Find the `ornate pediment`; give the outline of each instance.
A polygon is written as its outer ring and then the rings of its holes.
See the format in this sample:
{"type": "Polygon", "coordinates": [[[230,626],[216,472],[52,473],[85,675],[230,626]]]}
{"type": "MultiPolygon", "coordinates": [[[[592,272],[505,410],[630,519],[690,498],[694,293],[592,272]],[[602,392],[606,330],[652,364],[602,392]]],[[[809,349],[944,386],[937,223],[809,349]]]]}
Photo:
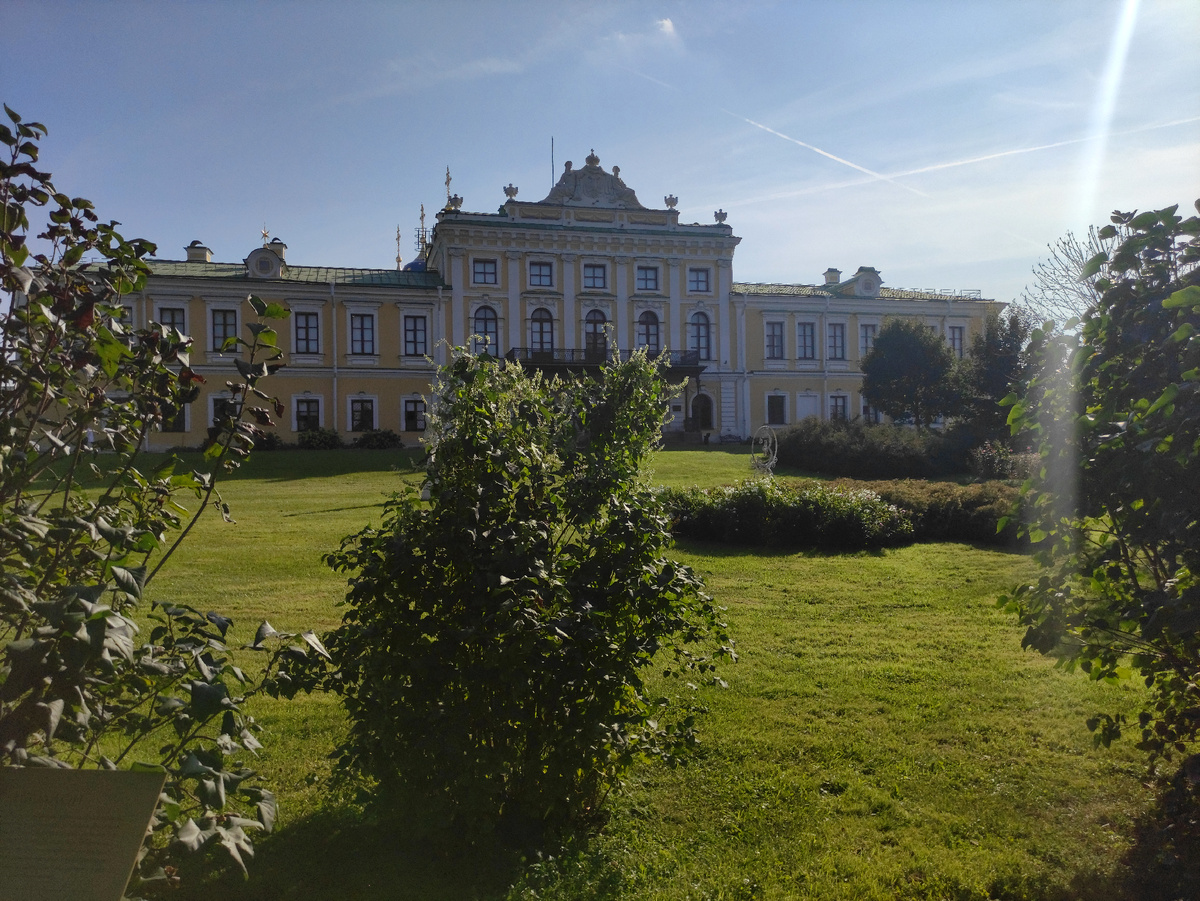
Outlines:
{"type": "Polygon", "coordinates": [[[611,173],[605,171],[599,164],[599,159],[593,150],[586,159],[586,165],[580,169],[574,169],[571,162],[566,162],[563,173],[556,185],[541,203],[578,207],[636,210],[646,209],[639,202],[634,191],[626,186],[619,176],[619,167],[614,166],[611,173]]]}

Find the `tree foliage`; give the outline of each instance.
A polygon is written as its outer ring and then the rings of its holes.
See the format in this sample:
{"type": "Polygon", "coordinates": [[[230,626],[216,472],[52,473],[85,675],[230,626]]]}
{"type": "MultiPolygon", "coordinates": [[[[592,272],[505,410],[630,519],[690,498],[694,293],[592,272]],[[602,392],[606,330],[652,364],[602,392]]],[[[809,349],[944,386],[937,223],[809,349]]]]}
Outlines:
{"type": "Polygon", "coordinates": [[[914,319],[893,318],[885,321],[875,339],[874,345],[861,362],[863,377],[861,393],[870,404],[893,419],[911,418],[918,428],[930,426],[937,417],[956,411],[957,393],[954,382],[955,356],[943,339],[923,323],[914,319]]]}
{"type": "MultiPolygon", "coordinates": [[[[1097,233],[1103,241],[1125,234],[1112,252],[1099,252],[1083,266],[1082,277],[1095,276],[1100,299],[1085,315],[1077,334],[1035,330],[1033,344],[1040,369],[1024,398],[1012,397],[1011,426],[1038,436],[1042,475],[1029,486],[1027,502],[1034,514],[1030,537],[1044,542],[1041,577],[1000,600],[1028,627],[1023,645],[1060,656],[1065,665],[1082,669],[1094,679],[1115,680],[1130,666],[1151,690],[1138,720],[1142,747],[1154,757],[1186,751],[1200,730],[1200,462],[1200,216],[1183,220],[1174,207],[1141,213],[1113,213],[1112,224],[1097,233]]],[[[1104,745],[1120,734],[1126,718],[1118,713],[1097,713],[1088,723],[1104,745]]]]}
{"type": "Polygon", "coordinates": [[[1025,351],[1031,331],[1031,324],[1023,311],[1017,310],[1004,315],[989,314],[981,331],[973,337],[968,355],[960,363],[959,382],[961,397],[960,415],[971,427],[978,442],[1004,440],[1009,434],[1007,422],[1008,411],[1000,402],[1011,393],[1023,391],[1027,368],[1025,351]]]}
{"type": "MultiPolygon", "coordinates": [[[[140,612],[148,637],[134,619],[150,582],[206,507],[229,514],[216,489],[214,467],[234,468],[280,406],[258,387],[279,355],[269,320],[287,312],[251,297],[261,320],[250,325],[250,340],[231,339],[229,350],[245,347],[228,417],[211,430],[207,446],[208,471],[180,472],[173,462],[139,471],[139,452],[146,436],[196,398],[202,377],[189,368],[189,339],[169,327],[131,328],[120,299],[144,286],[152,243],[122,238],[115,222],[102,223],[87,200],[60,193],[35,165],[45,128],[5,108],[10,124],[0,124],[0,143],[10,151],[0,163],[0,283],[8,301],[0,325],[0,765],[117,768],[135,765],[164,769],[168,777],[133,886],[170,883],[172,851],[221,846],[239,863],[252,852],[249,831],[272,828],[275,799],[243,761],[260,746],[254,721],[244,712],[243,699],[260,689],[229,657],[230,618],[161,600],[140,612]],[[37,252],[28,246],[31,213],[48,218],[37,252]],[[190,495],[197,501],[192,515],[179,503],[190,495]]],[[[261,629],[254,646],[269,656],[266,687],[272,688],[280,661],[296,653],[285,637],[261,629]]]]}
{"type": "Polygon", "coordinates": [[[1100,299],[1102,291],[1096,284],[1096,277],[1081,278],[1081,274],[1088,262],[1098,254],[1110,252],[1122,236],[1115,223],[1112,232],[1090,227],[1085,240],[1070,232],[1047,246],[1049,254],[1037,263],[1032,270],[1034,282],[1022,292],[1021,305],[1036,321],[1053,320],[1061,325],[1071,319],[1083,317],[1100,299]]]}
{"type": "Polygon", "coordinates": [[[344,622],[326,639],[338,670],[332,684],[342,695],[352,726],[341,760],[402,797],[419,799],[424,817],[475,827],[498,825],[525,837],[590,822],[632,761],[645,755],[679,763],[696,744],[695,702],[649,680],[652,665],[666,676],[713,683],[718,659],[733,657],[732,643],[697,574],[664,556],[671,542],[660,501],[639,480],[639,468],[657,441],[668,391],[658,369],[642,355],[606,366],[601,378],[549,382],[489,356],[458,351],[437,378],[430,420],[426,506],[414,489],[389,501],[381,525],[347,538],[328,563],[351,576],[344,622]]]}

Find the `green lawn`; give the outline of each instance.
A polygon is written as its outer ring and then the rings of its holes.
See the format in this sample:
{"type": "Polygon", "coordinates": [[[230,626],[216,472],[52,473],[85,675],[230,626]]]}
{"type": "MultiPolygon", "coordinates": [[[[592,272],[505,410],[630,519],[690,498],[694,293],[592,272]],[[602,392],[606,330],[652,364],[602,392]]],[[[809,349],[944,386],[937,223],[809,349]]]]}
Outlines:
{"type": "MultiPolygon", "coordinates": [[[[1143,761],[1128,742],[1095,751],[1082,720],[1095,710],[1136,703],[1136,686],[1108,687],[1057,671],[1044,658],[1020,650],[1020,628],[993,608],[996,594],[1031,570],[1027,558],[954,543],[851,555],[757,554],[715,546],[682,546],[678,555],[700,571],[727,613],[742,659],[725,673],[731,687],[709,693],[701,756],[687,768],[639,767],[600,836],[553,859],[523,863],[491,850],[422,843],[403,822],[375,823],[345,791],[328,787],[331,752],[345,724],[335,700],[323,696],[255,704],[255,714],[268,729],[258,767],[281,796],[281,828],[260,844],[250,882],[223,876],[215,887],[191,878],[174,897],[193,900],[215,891],[230,899],[692,899],[1015,899],[1120,897],[1138,822],[1152,805],[1143,761]]],[[[153,595],[233,614],[240,639],[248,640],[263,617],[280,629],[331,628],[338,620],[343,581],[319,562],[342,536],[377,518],[384,495],[415,476],[396,452],[262,453],[223,489],[238,525],[207,519],[153,587],[153,595]]],[[[726,483],[750,475],[745,448],[662,452],[652,461],[653,480],[677,485],[726,483]]]]}

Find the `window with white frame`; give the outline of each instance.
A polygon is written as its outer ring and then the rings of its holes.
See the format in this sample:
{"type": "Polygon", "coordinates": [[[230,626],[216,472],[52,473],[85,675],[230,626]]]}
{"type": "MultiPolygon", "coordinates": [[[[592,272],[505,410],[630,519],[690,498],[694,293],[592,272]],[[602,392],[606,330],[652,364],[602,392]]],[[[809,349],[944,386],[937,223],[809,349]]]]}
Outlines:
{"type": "Polygon", "coordinates": [[[299,432],[316,430],[321,428],[321,400],[317,397],[300,397],[295,399],[295,411],[294,415],[295,425],[295,431],[299,432]]]}
{"type": "Polygon", "coordinates": [[[174,328],[183,334],[187,334],[186,327],[186,322],[185,309],[181,307],[163,307],[158,309],[158,322],[165,328],[174,328]]]}
{"type": "Polygon", "coordinates": [[[769,360],[784,360],[784,323],[779,321],[767,321],[765,325],[765,334],[764,357],[769,360]]]}
{"type": "Polygon", "coordinates": [[[646,349],[649,356],[657,356],[661,350],[660,331],[660,324],[657,314],[651,311],[644,311],[639,317],[637,325],[637,347],[646,349]]]}
{"type": "Polygon", "coordinates": [[[549,310],[542,308],[538,308],[531,314],[530,325],[531,350],[535,353],[552,353],[554,349],[554,328],[553,317],[549,310]]]}
{"type": "Polygon", "coordinates": [[[404,338],[404,356],[424,356],[427,352],[427,318],[422,315],[405,315],[403,320],[404,338]]]}
{"type": "Polygon", "coordinates": [[[227,341],[236,338],[238,330],[238,311],[230,309],[213,309],[211,313],[212,330],[211,335],[211,350],[218,352],[222,351],[227,341]]]}
{"type": "Polygon", "coordinates": [[[773,394],[767,396],[767,425],[786,425],[786,396],[781,394],[773,394]]]}
{"type": "Polygon", "coordinates": [[[225,420],[236,417],[238,413],[238,405],[231,397],[214,396],[210,398],[210,426],[219,427],[225,420]]]}
{"type": "Polygon", "coordinates": [[[711,290],[711,270],[707,268],[688,268],[688,291],[691,293],[709,293],[711,290]]]}
{"type": "Polygon", "coordinates": [[[165,433],[183,433],[187,431],[187,412],[190,406],[189,404],[181,405],[172,417],[165,414],[160,426],[161,431],[165,433]]]}
{"type": "Polygon", "coordinates": [[[642,292],[658,292],[660,288],[659,268],[656,266],[637,266],[635,285],[637,291],[642,292]]]}
{"type": "Polygon", "coordinates": [[[860,345],[859,349],[860,359],[864,357],[873,349],[878,326],[874,324],[860,324],[860,345]]]}
{"type": "Polygon", "coordinates": [[[404,399],[403,415],[404,419],[404,431],[419,432],[426,430],[426,405],[424,400],[420,398],[404,399]]]}
{"type": "Polygon", "coordinates": [[[552,263],[541,261],[534,261],[529,263],[529,283],[531,287],[553,287],[553,272],[552,263]]]}
{"type": "Polygon", "coordinates": [[[877,424],[881,422],[881,416],[879,411],[864,400],[862,410],[862,418],[865,422],[877,424]]]}
{"type": "Polygon", "coordinates": [[[956,357],[960,359],[964,356],[965,332],[965,327],[961,326],[949,326],[948,331],[949,343],[952,350],[956,357]]]}
{"type": "Polygon", "coordinates": [[[607,288],[607,266],[604,264],[584,264],[583,269],[583,289],[603,290],[607,288]]]}
{"type": "Polygon", "coordinates": [[[607,356],[607,318],[604,311],[593,309],[586,314],[584,323],[585,343],[585,358],[590,361],[603,361],[607,356]]]}
{"type": "Polygon", "coordinates": [[[475,313],[473,326],[474,338],[474,352],[479,353],[486,351],[494,355],[498,350],[498,318],[495,310],[489,306],[480,306],[475,313]]]}
{"type": "Polygon", "coordinates": [[[701,360],[711,360],[711,337],[710,320],[706,313],[696,311],[690,318],[688,324],[688,350],[697,351],[701,360]]]}
{"type": "Polygon", "coordinates": [[[375,313],[351,313],[350,318],[350,354],[355,355],[372,355],[376,354],[375,327],[375,313]]]}
{"type": "Polygon", "coordinates": [[[844,395],[831,395],[829,399],[829,419],[836,421],[844,421],[848,419],[848,398],[844,395]]]}
{"type": "Polygon", "coordinates": [[[807,360],[812,360],[816,358],[815,347],[815,323],[809,322],[800,322],[797,327],[797,353],[798,359],[807,360]]]}
{"type": "Polygon", "coordinates": [[[475,259],[473,262],[473,271],[473,284],[494,285],[498,284],[498,261],[495,259],[475,259]]]}
{"type": "Polygon", "coordinates": [[[846,360],[846,325],[842,323],[829,323],[828,328],[828,360],[846,360]]]}
{"type": "Polygon", "coordinates": [[[315,312],[308,312],[298,311],[293,313],[293,319],[295,334],[295,353],[300,354],[320,354],[319,314],[315,312]]]}
{"type": "Polygon", "coordinates": [[[355,432],[371,431],[376,429],[375,408],[375,398],[353,397],[349,400],[350,408],[350,431],[355,432]]]}

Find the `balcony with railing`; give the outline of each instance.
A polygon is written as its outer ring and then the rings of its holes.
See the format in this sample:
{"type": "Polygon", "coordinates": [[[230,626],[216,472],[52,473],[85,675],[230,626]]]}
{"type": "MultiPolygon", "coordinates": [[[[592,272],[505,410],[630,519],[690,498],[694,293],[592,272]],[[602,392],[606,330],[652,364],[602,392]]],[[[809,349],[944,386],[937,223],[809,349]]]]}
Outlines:
{"type": "MultiPolygon", "coordinates": [[[[518,347],[509,350],[505,358],[526,367],[552,372],[595,370],[615,356],[624,361],[628,360],[634,352],[629,350],[614,351],[600,348],[567,348],[541,349],[518,347]]],[[[698,376],[705,369],[706,363],[700,359],[700,352],[696,350],[682,351],[664,351],[651,356],[652,360],[670,369],[672,374],[680,376],[698,376]]]]}

